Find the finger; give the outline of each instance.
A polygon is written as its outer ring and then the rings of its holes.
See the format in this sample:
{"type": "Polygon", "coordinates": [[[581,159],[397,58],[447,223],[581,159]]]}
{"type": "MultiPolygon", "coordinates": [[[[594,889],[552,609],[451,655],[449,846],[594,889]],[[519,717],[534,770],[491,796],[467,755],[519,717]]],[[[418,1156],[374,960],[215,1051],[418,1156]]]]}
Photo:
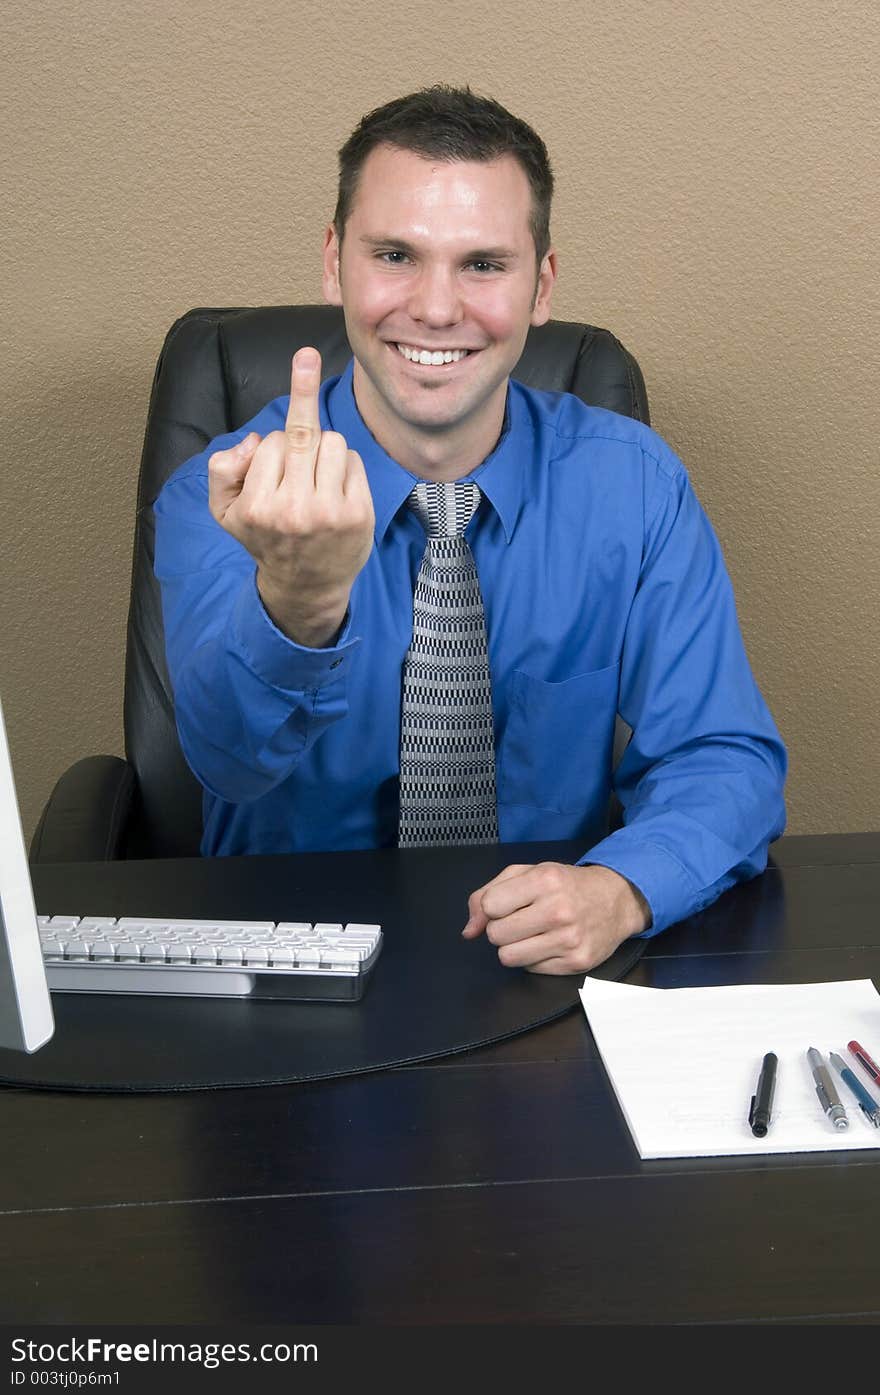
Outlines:
{"type": "Polygon", "coordinates": [[[261,440],[258,434],[252,432],[234,447],[213,453],[208,462],[209,496],[209,508],[215,519],[222,523],[229,508],[239,496],[251,466],[257,448],[261,440]]]}
{"type": "Polygon", "coordinates": [[[247,502],[249,507],[267,503],[276,493],[284,477],[287,440],[285,433],[275,430],[258,443],[242,486],[242,500],[247,502]]]}
{"type": "Polygon", "coordinates": [[[485,931],[489,918],[483,909],[482,903],[484,894],[497,884],[507,880],[529,870],[531,865],[525,864],[510,864],[489,882],[472,892],[468,900],[469,918],[462,932],[463,938],[476,938],[485,931]]]}
{"type": "Polygon", "coordinates": [[[343,491],[348,499],[362,499],[368,496],[372,509],[372,496],[365,468],[361,457],[358,452],[348,449],[346,457],[346,468],[343,486],[343,491]]]}
{"type": "Polygon", "coordinates": [[[509,876],[501,875],[486,887],[481,898],[481,909],[489,919],[500,920],[532,904],[544,894],[545,889],[537,867],[532,864],[504,870],[516,873],[509,876]]]}
{"type": "Polygon", "coordinates": [[[498,876],[471,893],[468,899],[469,918],[462,932],[464,938],[474,938],[483,933],[488,922],[488,917],[482,912],[482,897],[484,893],[495,881],[515,874],[520,869],[516,866],[512,865],[504,869],[498,876]]]}
{"type": "Polygon", "coordinates": [[[292,358],[290,402],[285,427],[289,454],[294,464],[302,466],[307,462],[313,470],[321,438],[319,395],[321,376],[321,358],[317,350],[310,347],[303,347],[292,358]]]}
{"type": "Polygon", "coordinates": [[[328,506],[338,507],[342,501],[347,468],[347,446],[344,436],[334,431],[322,432],[314,470],[314,481],[316,494],[325,501],[328,506]]]}
{"type": "Polygon", "coordinates": [[[491,942],[499,946],[512,944],[540,934],[546,934],[552,929],[542,917],[541,910],[542,902],[532,903],[503,917],[487,917],[486,933],[491,942]]]}
{"type": "Polygon", "coordinates": [[[375,512],[372,493],[362,459],[356,451],[347,450],[346,469],[343,485],[343,492],[347,507],[363,517],[365,528],[372,534],[375,528],[375,512]]]}
{"type": "Polygon", "coordinates": [[[557,931],[536,934],[513,943],[501,945],[498,950],[499,961],[507,968],[525,968],[538,972],[565,973],[586,972],[586,964],[583,968],[574,961],[578,954],[583,955],[584,950],[576,951],[565,945],[557,931]]]}

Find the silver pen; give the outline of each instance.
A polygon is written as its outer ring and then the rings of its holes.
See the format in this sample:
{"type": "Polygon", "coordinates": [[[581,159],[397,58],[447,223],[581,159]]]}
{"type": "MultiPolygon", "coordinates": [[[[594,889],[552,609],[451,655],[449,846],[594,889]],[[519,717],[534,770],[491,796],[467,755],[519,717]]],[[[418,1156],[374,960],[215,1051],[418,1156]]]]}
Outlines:
{"type": "Polygon", "coordinates": [[[823,1110],[835,1128],[841,1130],[848,1128],[849,1124],[845,1109],[837,1093],[830,1074],[819,1051],[812,1047],[806,1052],[815,1084],[816,1092],[823,1110]]]}

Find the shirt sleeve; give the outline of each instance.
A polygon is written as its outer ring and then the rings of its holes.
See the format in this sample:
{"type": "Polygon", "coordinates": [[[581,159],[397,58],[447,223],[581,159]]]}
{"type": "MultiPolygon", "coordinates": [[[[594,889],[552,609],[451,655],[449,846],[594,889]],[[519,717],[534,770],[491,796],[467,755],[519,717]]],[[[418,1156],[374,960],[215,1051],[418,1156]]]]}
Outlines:
{"type": "Polygon", "coordinates": [[[184,756],[206,790],[231,803],[254,801],[286,778],[328,725],[348,715],[347,675],[358,648],[350,609],[334,647],[313,650],[295,644],[275,626],[262,604],[256,585],[256,564],[246,550],[212,518],[208,502],[207,459],[212,451],[233,445],[248,433],[246,428],[232,437],[218,439],[168,480],[154,506],[156,530],[155,573],[160,583],[168,668],[174,695],[176,721],[184,756]]]}
{"type": "Polygon", "coordinates": [[[787,766],[785,747],[752,675],[738,623],[733,592],[718,542],[681,463],[669,449],[655,458],[646,455],[645,540],[641,572],[626,628],[621,663],[619,711],[633,734],[615,773],[615,788],[624,812],[624,823],[579,861],[605,865],[627,878],[644,894],[653,914],[648,936],[704,908],[735,882],[755,876],[765,868],[769,843],[782,833],[785,823],[783,788],[787,766]]]}

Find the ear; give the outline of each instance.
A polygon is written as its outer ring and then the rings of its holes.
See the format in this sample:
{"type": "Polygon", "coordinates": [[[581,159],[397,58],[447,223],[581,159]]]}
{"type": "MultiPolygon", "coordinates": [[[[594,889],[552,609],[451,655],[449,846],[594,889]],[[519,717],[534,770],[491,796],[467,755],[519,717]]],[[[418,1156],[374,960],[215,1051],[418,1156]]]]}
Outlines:
{"type": "Polygon", "coordinates": [[[552,248],[546,255],[543,260],[538,280],[534,303],[530,318],[530,325],[537,326],[545,324],[550,318],[552,292],[558,273],[557,255],[552,248]]]}
{"type": "Polygon", "coordinates": [[[323,253],[323,269],[322,288],[325,299],[330,305],[342,306],[342,297],[339,265],[340,247],[334,224],[330,223],[327,228],[325,235],[323,253]]]}

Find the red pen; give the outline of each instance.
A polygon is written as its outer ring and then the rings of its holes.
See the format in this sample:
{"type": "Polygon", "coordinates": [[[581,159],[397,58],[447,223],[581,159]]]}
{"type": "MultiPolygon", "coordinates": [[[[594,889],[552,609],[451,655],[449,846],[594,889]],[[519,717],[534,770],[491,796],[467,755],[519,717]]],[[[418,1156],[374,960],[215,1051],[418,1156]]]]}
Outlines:
{"type": "Polygon", "coordinates": [[[848,1049],[876,1084],[880,1085],[880,1068],[857,1041],[853,1040],[848,1043],[848,1049]]]}

